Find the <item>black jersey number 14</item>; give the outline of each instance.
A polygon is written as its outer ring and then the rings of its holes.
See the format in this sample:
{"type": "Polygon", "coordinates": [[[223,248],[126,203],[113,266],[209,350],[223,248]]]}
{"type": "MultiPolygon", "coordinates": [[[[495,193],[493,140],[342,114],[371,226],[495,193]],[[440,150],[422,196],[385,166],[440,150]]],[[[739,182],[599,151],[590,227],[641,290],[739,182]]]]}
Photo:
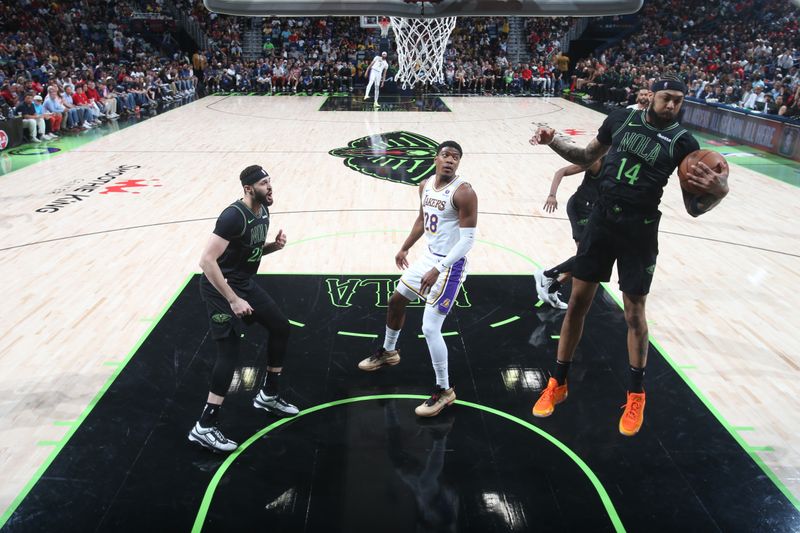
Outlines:
{"type": "Polygon", "coordinates": [[[626,171],[625,168],[628,162],[627,158],[622,158],[621,163],[616,176],[616,181],[621,181],[623,176],[628,179],[628,185],[634,185],[638,179],[638,174],[641,168],[641,163],[637,163],[637,164],[631,167],[626,171]]]}

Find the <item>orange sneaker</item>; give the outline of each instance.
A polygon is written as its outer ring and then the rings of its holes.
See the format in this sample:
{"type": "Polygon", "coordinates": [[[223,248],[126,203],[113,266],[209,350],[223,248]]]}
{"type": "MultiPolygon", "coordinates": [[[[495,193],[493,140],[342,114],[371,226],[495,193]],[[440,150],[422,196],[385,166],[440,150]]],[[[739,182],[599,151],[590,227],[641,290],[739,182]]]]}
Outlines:
{"type": "Polygon", "coordinates": [[[542,392],[532,409],[532,414],[537,417],[547,417],[552,414],[556,405],[564,401],[568,395],[567,383],[565,381],[564,385],[559,386],[557,380],[551,377],[546,388],[542,392]]]}
{"type": "Polygon", "coordinates": [[[623,409],[625,409],[619,422],[619,430],[621,434],[630,437],[636,435],[640,429],[643,422],[643,416],[645,405],[645,393],[635,393],[627,392],[627,402],[623,409]]]}

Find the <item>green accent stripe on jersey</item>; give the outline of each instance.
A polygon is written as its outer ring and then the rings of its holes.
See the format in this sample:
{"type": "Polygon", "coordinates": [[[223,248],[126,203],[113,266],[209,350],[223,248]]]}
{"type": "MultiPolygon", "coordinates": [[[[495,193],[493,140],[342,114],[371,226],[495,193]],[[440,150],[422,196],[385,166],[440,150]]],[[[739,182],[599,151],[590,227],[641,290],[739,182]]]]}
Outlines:
{"type": "Polygon", "coordinates": [[[673,153],[676,142],[685,132],[686,134],[688,130],[684,129],[678,133],[672,140],[670,144],[669,149],[670,158],[674,157],[673,153]]]}
{"type": "Polygon", "coordinates": [[[632,117],[637,111],[636,109],[633,109],[623,122],[621,126],[612,134],[612,139],[624,129],[628,124],[632,117]]]}

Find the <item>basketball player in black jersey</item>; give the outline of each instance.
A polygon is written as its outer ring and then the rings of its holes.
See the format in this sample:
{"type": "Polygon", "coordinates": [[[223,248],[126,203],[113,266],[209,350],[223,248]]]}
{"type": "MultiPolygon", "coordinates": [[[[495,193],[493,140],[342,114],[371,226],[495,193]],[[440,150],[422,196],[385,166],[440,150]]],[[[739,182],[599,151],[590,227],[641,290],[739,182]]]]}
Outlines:
{"type": "MultiPolygon", "coordinates": [[[[597,198],[603,158],[592,163],[588,168],[573,164],[559,169],[555,174],[552,181],[549,195],[544,206],[545,211],[551,213],[557,209],[558,205],[556,194],[559,186],[564,176],[573,175],[585,170],[583,181],[567,202],[567,213],[572,229],[572,236],[577,245],[579,243],[593,206],[597,198]]],[[[567,304],[560,300],[558,291],[563,283],[570,279],[575,256],[572,257],[558,265],[547,270],[540,269],[534,272],[537,293],[540,299],[557,309],[567,309],[567,304]]]]}
{"type": "Polygon", "coordinates": [[[280,416],[295,416],[299,410],[278,395],[278,382],[287,348],[290,324],[273,299],[254,281],[262,256],[283,249],[287,240],[281,229],[273,242],[266,242],[270,219],[268,208],[273,203],[272,188],[268,173],[256,164],[244,169],[239,176],[245,195],[226,208],[218,218],[212,234],[202,253],[200,264],[203,274],[200,283],[201,296],[206,304],[211,334],[217,345],[217,355],[211,378],[207,403],[198,421],[188,436],[189,440],[216,452],[232,452],[239,445],[225,437],[217,427],[220,409],[230,385],[236,367],[244,326],[255,322],[265,327],[269,333],[267,349],[267,371],[264,385],[253,400],[253,406],[280,416]]]}
{"type": "MultiPolygon", "coordinates": [[[[573,270],[573,285],[559,340],[555,373],[532,409],[538,418],[551,415],[556,405],[567,398],[567,372],[583,330],[583,325],[599,283],[610,279],[613,263],[617,262],[620,289],[623,293],[624,311],[628,327],[627,344],[630,367],[630,388],[625,409],[617,427],[624,436],[633,436],[641,429],[645,404],[645,394],[642,386],[648,347],[648,330],[645,313],[645,303],[655,269],[658,250],[657,234],[660,216],[658,205],[669,177],[686,155],[698,149],[698,142],[677,121],[686,91],[685,83],[676,78],[664,77],[652,86],[654,94],[647,110],[620,110],[612,112],[602,124],[595,138],[584,149],[555,136],[555,131],[547,127],[539,128],[531,140],[531,144],[545,144],[572,163],[587,166],[606,154],[601,176],[600,191],[579,246],[573,270]]],[[[719,173],[700,162],[690,169],[690,183],[703,192],[697,195],[683,191],[685,209],[694,218],[714,208],[728,194],[727,175],[719,173]]]]}

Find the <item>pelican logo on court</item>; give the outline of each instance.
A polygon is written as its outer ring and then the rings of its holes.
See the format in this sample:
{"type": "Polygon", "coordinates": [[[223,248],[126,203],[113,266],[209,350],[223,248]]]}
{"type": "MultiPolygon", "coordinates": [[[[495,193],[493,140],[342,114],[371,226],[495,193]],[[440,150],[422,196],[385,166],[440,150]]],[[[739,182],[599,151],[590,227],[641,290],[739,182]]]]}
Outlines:
{"type": "Polygon", "coordinates": [[[227,314],[223,313],[216,313],[211,316],[211,320],[216,323],[221,324],[225,323],[231,320],[232,319],[232,315],[227,314]]]}
{"type": "Polygon", "coordinates": [[[149,181],[158,182],[158,179],[153,179],[149,180],[143,179],[131,179],[106,186],[105,190],[101,191],[100,194],[119,193],[141,194],[138,190],[133,190],[135,189],[147,187],[161,187],[161,184],[154,184],[146,183],[149,181]]]}
{"type": "Polygon", "coordinates": [[[419,134],[402,131],[396,131],[363,137],[350,142],[347,147],[330,150],[330,155],[343,158],[346,166],[360,173],[376,178],[414,186],[435,172],[434,158],[438,142],[419,134]]]}
{"type": "Polygon", "coordinates": [[[4,149],[7,147],[8,143],[8,136],[4,130],[0,130],[0,150],[4,149]]]}
{"type": "Polygon", "coordinates": [[[62,151],[60,150],[62,149],[50,146],[52,147],[27,147],[14,149],[9,151],[9,154],[13,155],[24,156],[37,156],[48,155],[62,151]]]}

